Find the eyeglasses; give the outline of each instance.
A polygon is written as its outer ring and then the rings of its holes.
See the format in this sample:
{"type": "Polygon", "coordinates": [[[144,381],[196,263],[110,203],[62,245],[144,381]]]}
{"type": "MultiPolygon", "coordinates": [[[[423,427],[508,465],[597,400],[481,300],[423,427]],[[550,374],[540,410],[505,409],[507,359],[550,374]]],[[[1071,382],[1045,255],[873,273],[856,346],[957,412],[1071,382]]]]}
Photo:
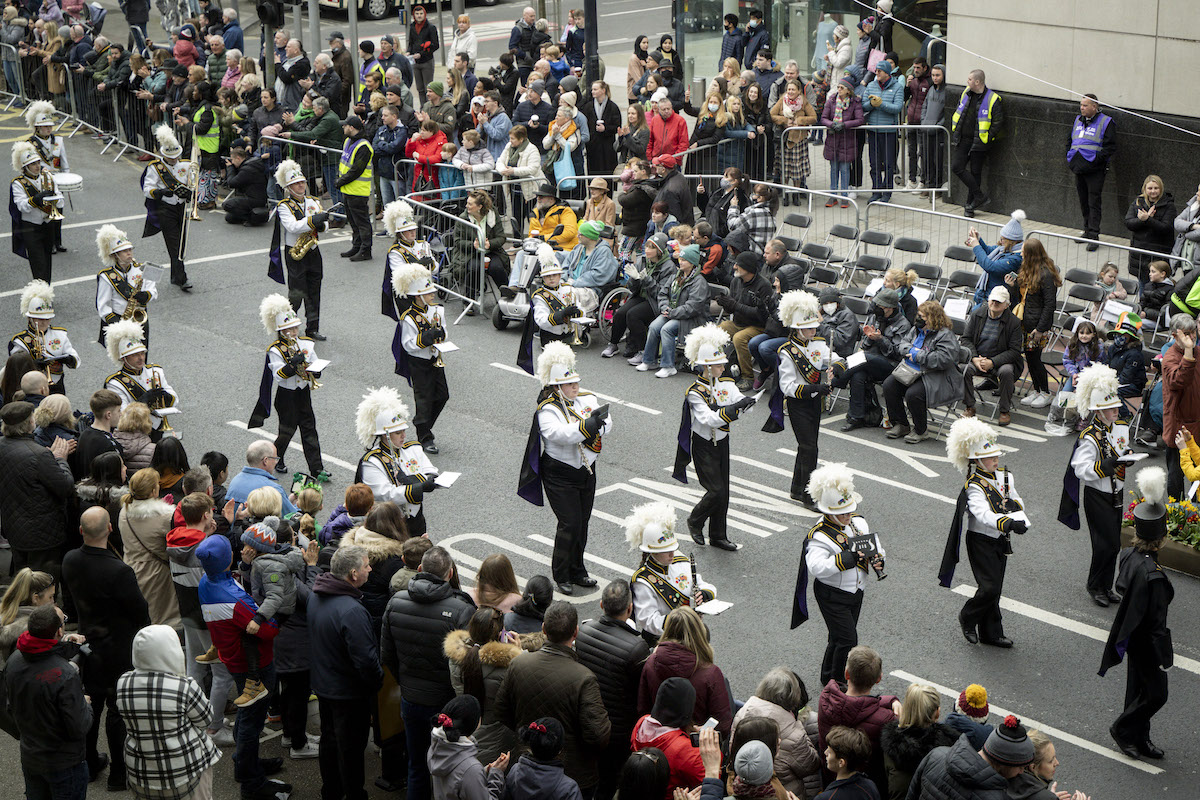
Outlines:
{"type": "Polygon", "coordinates": [[[272,455],[265,458],[264,457],[264,461],[268,460],[279,461],[280,457],[276,455],[272,455]]]}

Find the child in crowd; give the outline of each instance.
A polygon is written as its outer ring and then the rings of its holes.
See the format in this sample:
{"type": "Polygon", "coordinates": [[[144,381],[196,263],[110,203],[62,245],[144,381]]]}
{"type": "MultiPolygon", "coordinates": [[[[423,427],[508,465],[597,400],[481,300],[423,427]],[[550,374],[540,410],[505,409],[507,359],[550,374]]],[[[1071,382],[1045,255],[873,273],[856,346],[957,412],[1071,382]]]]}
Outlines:
{"type": "Polygon", "coordinates": [[[874,782],[861,771],[866,765],[872,750],[868,736],[860,730],[840,725],[830,729],[826,736],[825,760],[827,769],[837,776],[815,800],[849,800],[854,797],[863,800],[879,800],[880,794],[874,782]]]}
{"type": "Polygon", "coordinates": [[[374,505],[374,497],[370,487],[361,483],[351,484],[345,491],[343,502],[333,510],[326,525],[320,529],[320,540],[322,545],[337,544],[345,533],[352,528],[363,523],[366,515],[374,505]]]}
{"type": "Polygon", "coordinates": [[[1073,391],[1074,383],[1081,370],[1100,359],[1100,348],[1095,324],[1086,320],[1077,320],[1072,336],[1064,352],[1063,367],[1066,378],[1062,387],[1063,391],[1073,391]]]}
{"type": "MultiPolygon", "coordinates": [[[[1118,395],[1122,398],[1140,397],[1145,387],[1147,380],[1145,360],[1142,349],[1141,328],[1142,322],[1139,316],[1131,312],[1123,312],[1119,317],[1117,327],[1107,333],[1110,344],[1104,348],[1100,361],[1116,371],[1119,383],[1118,395]]],[[[1126,419],[1132,414],[1127,405],[1121,408],[1121,418],[1126,419]]]]}
{"type": "Polygon", "coordinates": [[[966,734],[972,748],[981,749],[993,730],[993,726],[986,724],[990,711],[987,690],[979,684],[971,684],[962,691],[955,703],[954,710],[946,717],[945,724],[960,734],[966,734]]]}
{"type": "Polygon", "coordinates": [[[433,545],[431,541],[424,536],[409,538],[403,543],[401,553],[404,566],[393,575],[388,587],[393,594],[407,589],[409,581],[419,572],[421,562],[425,554],[433,545]]]}
{"type": "Polygon", "coordinates": [[[319,487],[310,486],[297,494],[295,504],[300,511],[287,520],[308,541],[315,541],[321,528],[316,524],[315,516],[323,509],[323,494],[319,487]]]}
{"type": "Polygon", "coordinates": [[[466,197],[465,191],[456,187],[465,187],[465,178],[463,172],[456,166],[452,164],[454,156],[458,151],[458,147],[449,141],[442,146],[441,152],[442,164],[438,166],[438,176],[439,186],[444,189],[452,189],[452,191],[442,193],[442,200],[460,200],[466,197]]]}
{"type": "Polygon", "coordinates": [[[1141,315],[1147,327],[1153,331],[1157,326],[1157,322],[1163,307],[1167,304],[1175,285],[1170,279],[1171,268],[1167,261],[1159,260],[1151,262],[1148,266],[1148,273],[1149,279],[1142,288],[1140,303],[1141,315]]]}
{"type": "Polygon", "coordinates": [[[1105,293],[1105,299],[1095,304],[1092,316],[1092,321],[1099,322],[1102,309],[1108,300],[1125,301],[1128,293],[1118,279],[1119,275],[1119,269],[1116,264],[1109,262],[1102,266],[1097,277],[1097,284],[1105,293]]]}

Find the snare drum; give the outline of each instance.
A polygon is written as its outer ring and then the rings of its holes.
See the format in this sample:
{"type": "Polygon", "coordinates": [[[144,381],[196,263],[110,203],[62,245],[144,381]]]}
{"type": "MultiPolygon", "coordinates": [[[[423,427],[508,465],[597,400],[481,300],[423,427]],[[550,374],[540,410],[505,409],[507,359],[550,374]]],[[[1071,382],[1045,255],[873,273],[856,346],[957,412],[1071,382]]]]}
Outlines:
{"type": "Polygon", "coordinates": [[[67,194],[81,190],[83,185],[83,179],[81,175],[69,172],[59,172],[52,175],[59,193],[67,194]]]}

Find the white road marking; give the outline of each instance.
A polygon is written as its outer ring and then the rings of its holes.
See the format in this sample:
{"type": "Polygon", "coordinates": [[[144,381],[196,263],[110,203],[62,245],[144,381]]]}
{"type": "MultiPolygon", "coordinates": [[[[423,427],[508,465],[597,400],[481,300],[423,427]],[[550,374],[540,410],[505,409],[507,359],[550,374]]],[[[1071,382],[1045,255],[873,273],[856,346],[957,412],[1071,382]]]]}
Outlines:
{"type": "MultiPolygon", "coordinates": [[[[850,468],[851,473],[857,476],[903,490],[909,493],[918,495],[941,501],[950,505],[957,505],[957,499],[948,497],[907,483],[877,476],[861,470],[850,468]]],[[[736,455],[731,455],[732,460],[742,462],[776,474],[792,477],[792,470],[779,467],[742,456],[736,455]]],[[[797,451],[784,448],[780,448],[775,451],[794,458],[797,451]]],[[[822,458],[819,463],[830,463],[822,458]]]]}
{"type": "MultiPolygon", "coordinates": [[[[689,512],[703,495],[703,490],[697,490],[681,485],[677,487],[659,484],[669,493],[665,494],[627,483],[617,483],[597,490],[596,497],[619,490],[628,492],[638,497],[653,501],[665,502],[680,511],[689,512]]],[[[728,527],[763,538],[772,534],[763,528],[775,528],[781,531],[787,529],[731,508],[728,513],[728,527]]],[[[593,515],[597,515],[594,508],[593,515]]],[[[612,521],[617,518],[608,518],[612,521]]]]}
{"type": "MultiPolygon", "coordinates": [[[[238,420],[229,420],[226,424],[240,430],[246,431],[263,439],[274,441],[277,435],[261,429],[250,430],[245,422],[238,420]]],[[[324,464],[332,464],[347,470],[353,473],[357,471],[357,464],[352,464],[322,452],[322,459],[324,464]]],[[[302,445],[293,440],[289,445],[289,449],[303,452],[302,445]]]]}
{"type": "MultiPolygon", "coordinates": [[[[1003,596],[1000,602],[1002,610],[1009,611],[1080,635],[1102,643],[1108,641],[1109,631],[1003,596]]],[[[1174,659],[1174,667],[1200,675],[1200,661],[1176,655],[1174,659]]],[[[955,593],[965,597],[973,597],[976,587],[966,584],[960,584],[951,589],[955,593]]]]}
{"type": "MultiPolygon", "coordinates": [[[[626,565],[619,564],[585,552],[584,555],[585,560],[592,562],[611,570],[621,575],[627,572],[632,574],[633,569],[626,565]]],[[[553,547],[553,540],[548,537],[538,534],[531,534],[526,538],[553,547]]]]}
{"type": "MultiPolygon", "coordinates": [[[[459,570],[462,576],[474,581],[476,577],[475,571],[483,561],[462,551],[453,546],[461,542],[482,541],[502,551],[506,551],[548,567],[552,564],[550,557],[490,534],[480,533],[466,533],[453,536],[439,541],[439,545],[446,548],[454,558],[457,565],[465,565],[459,570]]],[[[560,596],[555,599],[563,599],[574,604],[582,604],[599,600],[602,582],[598,579],[598,587],[585,594],[576,593],[570,596],[560,596]]],[[[523,588],[526,581],[518,576],[518,584],[523,588]]],[[[623,577],[626,570],[622,566],[622,572],[618,573],[618,577],[623,577]]]]}
{"type": "MultiPolygon", "coordinates": [[[[1106,746],[1095,743],[1020,714],[992,705],[990,711],[1002,718],[1012,713],[1019,717],[1026,728],[1037,728],[1057,742],[1067,742],[1083,749],[1153,775],[1160,774],[1165,770],[1136,759],[1131,758],[1106,746]]],[[[893,670],[890,675],[910,683],[920,683],[929,685],[945,696],[958,699],[960,692],[922,678],[902,670],[893,670]]]]}
{"type": "Polygon", "coordinates": [[[939,473],[919,462],[919,458],[930,460],[949,462],[945,456],[928,455],[907,451],[894,447],[823,427],[821,431],[821,436],[829,436],[850,441],[860,445],[893,455],[903,463],[927,478],[939,477],[939,473]]]}
{"type": "MultiPolygon", "coordinates": [[[[84,221],[62,225],[63,230],[85,227],[98,227],[105,224],[112,223],[117,223],[135,220],[144,220],[145,216],[145,211],[139,214],[114,218],[84,221]]],[[[12,232],[0,233],[0,239],[11,238],[12,232]]]]}
{"type": "MultiPolygon", "coordinates": [[[[588,389],[593,394],[600,399],[649,414],[654,415],[662,415],[661,411],[617,398],[588,389]]],[[[520,376],[537,380],[536,376],[530,375],[520,368],[516,366],[497,362],[491,362],[491,366],[507,371],[520,376]]]]}

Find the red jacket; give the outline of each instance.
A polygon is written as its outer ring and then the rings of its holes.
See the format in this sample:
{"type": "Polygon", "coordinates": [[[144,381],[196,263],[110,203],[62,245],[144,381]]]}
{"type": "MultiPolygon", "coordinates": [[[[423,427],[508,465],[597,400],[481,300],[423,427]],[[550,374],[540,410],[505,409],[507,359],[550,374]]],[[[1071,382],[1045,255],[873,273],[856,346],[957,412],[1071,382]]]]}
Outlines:
{"type": "Polygon", "coordinates": [[[440,129],[432,136],[424,139],[416,136],[409,138],[405,146],[405,158],[415,159],[421,166],[414,170],[414,177],[413,190],[417,190],[419,180],[432,181],[432,187],[439,187],[438,174],[436,165],[442,161],[442,148],[447,142],[447,137],[440,129]]]}
{"type": "Polygon", "coordinates": [[[655,112],[648,117],[649,137],[647,151],[647,158],[652,160],[656,156],[667,154],[677,154],[687,150],[689,145],[689,139],[686,120],[678,113],[674,113],[665,121],[659,113],[655,112]]]}
{"type": "Polygon", "coordinates": [[[1178,344],[1173,344],[1161,361],[1163,380],[1163,439],[1172,449],[1177,431],[1185,426],[1194,437],[1200,437],[1200,370],[1196,370],[1196,361],[1186,361],[1178,344]]]}
{"type": "MultiPolygon", "coordinates": [[[[898,698],[894,696],[862,696],[852,697],[844,693],[835,680],[830,680],[821,693],[818,704],[818,749],[821,754],[825,752],[825,736],[832,727],[842,725],[860,730],[867,735],[872,745],[867,774],[879,786],[887,786],[887,780],[880,744],[880,736],[883,726],[896,718],[891,706],[898,698]]],[[[828,784],[832,777],[823,765],[822,770],[828,784]]]]}
{"type": "Polygon", "coordinates": [[[700,785],[704,778],[704,768],[698,748],[692,746],[690,736],[678,728],[669,728],[662,725],[647,714],[641,717],[635,725],[631,737],[631,752],[653,747],[663,752],[670,768],[670,779],[666,792],[666,800],[672,800],[676,788],[691,789],[700,785]]]}
{"type": "Polygon", "coordinates": [[[655,650],[646,661],[641,674],[638,697],[638,713],[648,713],[653,706],[661,683],[671,677],[681,677],[690,682],[697,692],[692,720],[698,725],[702,725],[710,716],[718,721],[717,730],[727,736],[731,731],[733,716],[730,705],[729,691],[722,672],[716,665],[696,669],[696,655],[677,642],[664,640],[655,650]]]}

